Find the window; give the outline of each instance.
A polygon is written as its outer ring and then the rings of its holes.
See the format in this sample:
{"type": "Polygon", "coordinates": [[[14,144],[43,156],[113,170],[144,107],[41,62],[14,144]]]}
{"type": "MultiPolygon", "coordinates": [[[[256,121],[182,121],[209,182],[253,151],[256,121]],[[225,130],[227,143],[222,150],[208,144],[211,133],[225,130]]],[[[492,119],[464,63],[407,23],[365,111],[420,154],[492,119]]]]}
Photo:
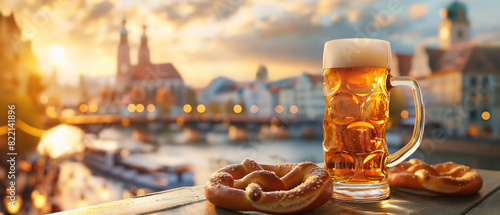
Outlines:
{"type": "Polygon", "coordinates": [[[488,86],[489,82],[489,78],[488,77],[484,77],[482,81],[482,85],[484,86],[488,86]]]}
{"type": "Polygon", "coordinates": [[[484,126],[481,132],[481,137],[487,139],[491,138],[492,135],[491,132],[492,134],[491,127],[487,125],[485,126],[484,126]]]}
{"type": "Polygon", "coordinates": [[[477,81],[476,78],[477,77],[470,77],[470,82],[471,86],[475,86],[477,81]]]}
{"type": "Polygon", "coordinates": [[[469,119],[473,121],[477,119],[477,111],[475,110],[473,110],[469,112],[469,119]]]}
{"type": "Polygon", "coordinates": [[[490,102],[490,98],[489,94],[484,94],[482,97],[483,102],[484,104],[488,104],[490,102]]]}
{"type": "Polygon", "coordinates": [[[457,34],[457,39],[459,39],[459,40],[463,39],[463,33],[462,29],[458,29],[457,34]]]}
{"type": "Polygon", "coordinates": [[[470,98],[471,103],[474,104],[478,104],[480,99],[478,98],[480,97],[475,94],[472,94],[470,98]]]}
{"type": "Polygon", "coordinates": [[[468,135],[473,137],[477,137],[479,133],[479,129],[477,125],[473,124],[471,124],[470,126],[469,124],[467,131],[468,135]]]}

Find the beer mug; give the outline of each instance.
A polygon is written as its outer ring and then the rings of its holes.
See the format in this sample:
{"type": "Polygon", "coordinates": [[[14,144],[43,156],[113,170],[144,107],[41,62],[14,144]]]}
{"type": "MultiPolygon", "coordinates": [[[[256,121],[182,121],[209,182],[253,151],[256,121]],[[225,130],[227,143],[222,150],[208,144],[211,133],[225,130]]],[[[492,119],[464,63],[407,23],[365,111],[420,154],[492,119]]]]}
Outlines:
{"type": "Polygon", "coordinates": [[[389,42],[376,39],[340,39],[326,42],[324,47],[323,64],[323,91],[326,102],[326,110],[323,125],[324,134],[323,145],[325,168],[333,178],[334,188],[333,198],[348,200],[373,200],[387,198],[390,192],[387,176],[387,167],[392,167],[410,156],[419,146],[422,139],[424,127],[424,106],[421,88],[415,80],[409,77],[394,77],[390,75],[391,51],[389,42]],[[389,90],[395,86],[407,86],[411,88],[414,97],[416,111],[415,126],[411,140],[407,145],[394,154],[389,154],[385,139],[385,133],[389,112],[389,90]]]}

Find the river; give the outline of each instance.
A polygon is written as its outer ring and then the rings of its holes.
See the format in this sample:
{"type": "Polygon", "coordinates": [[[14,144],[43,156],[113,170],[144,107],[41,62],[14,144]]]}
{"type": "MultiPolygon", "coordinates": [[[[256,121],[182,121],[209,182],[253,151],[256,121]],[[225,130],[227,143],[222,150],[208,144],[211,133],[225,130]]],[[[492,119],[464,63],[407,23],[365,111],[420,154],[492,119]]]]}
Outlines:
{"type": "MultiPolygon", "coordinates": [[[[318,163],[323,163],[322,144],[322,139],[312,139],[308,140],[296,139],[278,140],[262,138],[256,138],[252,141],[245,141],[237,143],[227,142],[217,144],[204,142],[183,144],[162,144],[155,153],[156,157],[181,160],[192,165],[194,169],[194,179],[195,185],[203,185],[214,171],[229,164],[239,163],[246,158],[253,159],[260,163],[274,164],[285,163],[296,163],[307,161],[318,163]]],[[[58,187],[61,193],[58,199],[65,210],[76,208],[77,204],[86,205],[91,205],[128,198],[136,195],[140,195],[154,191],[135,187],[91,170],[82,163],[72,161],[62,162],[58,187]]],[[[420,149],[410,157],[419,158],[431,164],[450,161],[467,165],[477,168],[500,170],[500,158],[474,155],[435,151],[431,153],[425,153],[420,149]]],[[[389,145],[389,153],[397,152],[398,148],[389,145]]]]}

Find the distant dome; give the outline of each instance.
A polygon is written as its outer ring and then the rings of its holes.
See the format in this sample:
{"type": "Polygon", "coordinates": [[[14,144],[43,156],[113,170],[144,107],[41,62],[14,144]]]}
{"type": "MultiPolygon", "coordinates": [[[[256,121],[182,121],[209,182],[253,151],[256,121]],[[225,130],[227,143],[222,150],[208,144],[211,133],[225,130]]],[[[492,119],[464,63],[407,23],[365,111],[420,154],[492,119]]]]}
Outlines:
{"type": "Polygon", "coordinates": [[[467,22],[466,11],[466,5],[463,3],[461,2],[455,1],[448,5],[448,6],[446,9],[448,19],[452,20],[453,21],[458,21],[467,22]]]}

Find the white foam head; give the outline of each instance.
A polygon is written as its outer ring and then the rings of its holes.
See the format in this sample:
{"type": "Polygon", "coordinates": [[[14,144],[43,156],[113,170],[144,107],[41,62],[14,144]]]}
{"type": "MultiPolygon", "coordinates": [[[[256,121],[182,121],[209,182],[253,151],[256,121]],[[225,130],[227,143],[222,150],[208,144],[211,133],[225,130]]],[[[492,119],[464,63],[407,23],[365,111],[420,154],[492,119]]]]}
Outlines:
{"type": "Polygon", "coordinates": [[[391,60],[391,52],[390,43],[383,40],[364,38],[353,38],[349,39],[344,39],[332,40],[325,43],[324,47],[323,64],[323,68],[332,68],[355,67],[371,67],[390,68],[391,60]]]}

